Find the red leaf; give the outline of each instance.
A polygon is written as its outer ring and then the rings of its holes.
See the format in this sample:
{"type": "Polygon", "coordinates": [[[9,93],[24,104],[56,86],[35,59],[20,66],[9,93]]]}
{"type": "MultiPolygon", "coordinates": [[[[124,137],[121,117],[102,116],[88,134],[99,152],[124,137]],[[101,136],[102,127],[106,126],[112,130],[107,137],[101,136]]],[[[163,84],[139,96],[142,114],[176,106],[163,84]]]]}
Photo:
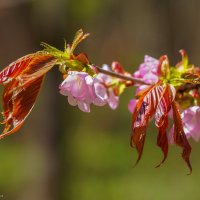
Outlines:
{"type": "Polygon", "coordinates": [[[136,163],[137,164],[141,158],[143,150],[145,139],[146,133],[146,129],[150,119],[152,118],[155,113],[157,106],[163,91],[163,87],[158,83],[152,86],[151,86],[142,93],[141,92],[141,96],[138,101],[134,112],[133,114],[132,125],[131,144],[131,146],[135,146],[137,150],[138,154],[138,157],[136,163]]]}
{"type": "Polygon", "coordinates": [[[20,77],[21,79],[25,78],[31,80],[29,79],[33,79],[36,77],[46,73],[52,66],[53,65],[55,65],[55,61],[56,61],[54,57],[50,55],[46,54],[41,54],[37,53],[35,54],[31,54],[20,58],[12,63],[7,67],[0,72],[0,84],[9,82],[14,78],[18,78],[20,77]],[[20,76],[24,75],[23,76],[23,77],[20,76]]]}
{"type": "Polygon", "coordinates": [[[33,107],[43,80],[46,73],[55,65],[57,60],[53,56],[46,54],[40,54],[36,53],[22,58],[17,60],[17,61],[12,63],[5,69],[0,73],[0,80],[5,86],[3,94],[3,111],[2,113],[4,118],[4,122],[5,126],[3,132],[0,136],[0,139],[19,130],[19,128],[23,125],[24,121],[30,112],[33,107]]]}
{"type": "Polygon", "coordinates": [[[81,53],[76,56],[74,56],[75,59],[87,65],[88,63],[89,65],[89,61],[87,55],[85,53],[81,53]]]}
{"type": "Polygon", "coordinates": [[[145,141],[146,131],[147,126],[151,118],[155,115],[155,123],[159,130],[157,140],[157,144],[161,149],[164,155],[163,159],[157,167],[159,166],[166,160],[168,152],[168,140],[167,136],[168,118],[168,112],[170,111],[172,103],[175,97],[175,90],[173,86],[159,82],[158,83],[150,87],[143,91],[141,91],[139,95],[140,97],[136,106],[135,110],[133,114],[132,128],[131,141],[131,146],[135,146],[137,150],[138,154],[138,158],[136,164],[138,163],[141,158],[145,141]]]}
{"type": "Polygon", "coordinates": [[[0,84],[1,84],[10,80],[13,78],[17,77],[24,69],[25,67],[29,65],[29,64],[33,58],[34,54],[30,54],[30,55],[25,56],[21,58],[20,58],[14,62],[12,63],[7,67],[0,72],[0,84]]]}
{"type": "Polygon", "coordinates": [[[3,103],[4,101],[3,107],[4,111],[3,113],[5,125],[5,127],[2,134],[0,135],[0,139],[15,132],[19,130],[19,128],[23,125],[24,121],[32,109],[33,107],[41,86],[42,81],[44,76],[41,76],[34,80],[26,83],[23,87],[23,88],[19,87],[17,88],[14,86],[18,85],[17,81],[15,80],[12,82],[8,83],[8,84],[4,91],[3,98],[3,103]],[[11,89],[10,88],[16,88],[14,89],[9,90],[11,89]]]}
{"type": "Polygon", "coordinates": [[[167,136],[168,118],[168,113],[170,110],[172,101],[174,100],[173,96],[171,96],[171,91],[169,86],[167,85],[166,85],[161,98],[158,104],[155,115],[155,119],[156,119],[155,123],[159,130],[158,136],[157,139],[157,144],[161,149],[163,151],[164,157],[160,164],[155,167],[158,167],[166,160],[168,152],[168,140],[167,136]]]}
{"type": "Polygon", "coordinates": [[[187,139],[183,129],[183,126],[180,113],[178,107],[177,103],[174,101],[173,100],[172,107],[173,111],[174,125],[174,142],[178,145],[183,148],[182,155],[183,159],[185,160],[190,170],[190,174],[189,172],[190,175],[192,171],[192,167],[189,159],[191,152],[192,149],[187,139]]]}

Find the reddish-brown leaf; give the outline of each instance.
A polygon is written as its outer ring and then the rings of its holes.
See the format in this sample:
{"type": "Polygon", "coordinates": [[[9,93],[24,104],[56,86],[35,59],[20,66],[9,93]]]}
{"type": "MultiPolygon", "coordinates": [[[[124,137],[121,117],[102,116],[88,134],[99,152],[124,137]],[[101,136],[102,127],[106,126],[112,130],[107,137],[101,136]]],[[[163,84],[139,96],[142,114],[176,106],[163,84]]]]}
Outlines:
{"type": "Polygon", "coordinates": [[[34,105],[41,86],[42,81],[44,77],[45,76],[41,76],[32,81],[28,82],[27,83],[23,85],[23,88],[19,87],[14,87],[18,84],[16,80],[13,81],[9,83],[8,84],[4,91],[3,98],[3,103],[4,101],[3,107],[4,111],[3,113],[5,126],[3,132],[0,136],[0,139],[15,132],[19,130],[19,128],[23,125],[24,121],[32,109],[34,105]],[[13,89],[12,89],[8,91],[9,88],[15,88],[13,89]]]}
{"type": "Polygon", "coordinates": [[[149,122],[149,121],[155,113],[156,109],[157,106],[163,91],[163,87],[158,83],[152,86],[151,86],[142,93],[141,92],[141,96],[138,101],[134,112],[133,114],[132,123],[131,146],[136,146],[136,148],[138,153],[138,157],[136,163],[137,164],[141,158],[143,150],[145,139],[146,133],[146,129],[149,122]]]}
{"type": "Polygon", "coordinates": [[[156,119],[155,123],[159,130],[158,136],[157,139],[157,144],[161,149],[163,153],[164,157],[160,163],[160,164],[156,166],[158,167],[166,160],[168,153],[168,140],[167,136],[168,118],[168,113],[171,107],[171,104],[174,99],[173,98],[171,95],[170,88],[167,84],[166,87],[165,87],[161,98],[158,104],[155,115],[155,119],[156,119]]]}
{"type": "Polygon", "coordinates": [[[23,57],[13,62],[7,67],[0,72],[0,84],[4,83],[4,84],[10,81],[15,78],[28,79],[34,79],[34,78],[46,73],[55,63],[56,59],[52,56],[48,54],[44,54],[34,53],[36,54],[31,54],[23,57]],[[22,76],[23,74],[23,78],[22,76]]]}
{"type": "Polygon", "coordinates": [[[155,123],[159,131],[157,139],[157,144],[161,149],[164,155],[164,157],[160,164],[157,167],[163,163],[167,157],[168,151],[168,139],[166,134],[168,125],[168,112],[170,111],[171,105],[174,100],[175,96],[175,88],[170,85],[159,82],[158,83],[140,92],[139,96],[140,96],[133,114],[132,128],[131,141],[131,146],[135,146],[137,150],[138,154],[138,158],[136,162],[136,165],[141,158],[145,141],[146,131],[147,126],[151,118],[155,115],[155,123]]]}
{"type": "Polygon", "coordinates": [[[74,56],[75,59],[87,65],[88,63],[89,65],[89,61],[87,55],[85,53],[81,53],[76,56],[74,56]]]}
{"type": "Polygon", "coordinates": [[[25,82],[34,80],[35,79],[38,77],[43,75],[47,73],[56,63],[57,59],[56,60],[53,56],[46,54],[35,54],[32,58],[31,62],[26,66],[25,67],[23,71],[18,76],[19,81],[24,83],[25,85],[25,82]]]}
{"type": "Polygon", "coordinates": [[[4,83],[12,79],[13,78],[17,77],[24,69],[25,68],[29,65],[29,64],[33,58],[34,54],[29,54],[31,55],[27,55],[21,58],[20,58],[12,63],[1,71],[0,74],[0,84],[4,83]]]}
{"type": "Polygon", "coordinates": [[[183,126],[180,113],[178,107],[177,103],[174,100],[172,103],[173,114],[174,124],[174,142],[178,145],[183,148],[182,155],[183,159],[185,160],[190,170],[190,174],[189,172],[190,175],[192,171],[192,167],[189,159],[190,157],[191,151],[191,147],[187,139],[183,129],[183,126]]]}
{"type": "Polygon", "coordinates": [[[30,112],[34,105],[40,89],[43,80],[46,73],[55,65],[57,60],[53,56],[46,54],[39,54],[38,53],[29,55],[17,60],[17,61],[12,63],[0,73],[0,81],[4,84],[3,101],[3,111],[2,113],[4,118],[4,122],[5,126],[3,132],[0,136],[0,139],[4,137],[17,131],[23,125],[24,121],[30,112]]]}

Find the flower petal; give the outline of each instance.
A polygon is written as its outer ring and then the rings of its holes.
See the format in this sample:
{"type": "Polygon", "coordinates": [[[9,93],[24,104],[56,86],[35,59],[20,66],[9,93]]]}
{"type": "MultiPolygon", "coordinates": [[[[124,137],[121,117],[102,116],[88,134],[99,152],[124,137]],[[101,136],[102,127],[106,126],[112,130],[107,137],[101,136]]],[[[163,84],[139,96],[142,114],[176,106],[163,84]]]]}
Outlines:
{"type": "Polygon", "coordinates": [[[82,101],[78,101],[78,107],[81,111],[86,112],[88,112],[89,114],[90,110],[90,105],[82,101]]]}
{"type": "Polygon", "coordinates": [[[68,103],[72,106],[76,106],[77,105],[77,101],[72,95],[68,95],[68,103]]]}
{"type": "Polygon", "coordinates": [[[119,97],[114,94],[113,90],[109,90],[109,97],[107,101],[111,109],[113,109],[113,110],[117,108],[119,103],[119,97]]]}

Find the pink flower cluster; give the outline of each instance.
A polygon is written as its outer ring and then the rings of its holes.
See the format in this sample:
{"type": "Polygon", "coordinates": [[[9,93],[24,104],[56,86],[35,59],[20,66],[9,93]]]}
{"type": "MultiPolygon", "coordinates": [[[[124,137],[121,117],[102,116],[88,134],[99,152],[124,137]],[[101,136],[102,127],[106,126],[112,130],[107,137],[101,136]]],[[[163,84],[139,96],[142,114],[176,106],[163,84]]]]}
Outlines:
{"type": "MultiPolygon", "coordinates": [[[[200,139],[200,107],[198,106],[194,106],[182,111],[181,116],[183,123],[184,131],[187,137],[188,138],[192,137],[195,141],[199,141],[200,139]]],[[[149,84],[156,83],[158,80],[158,74],[157,72],[158,68],[159,60],[156,59],[146,55],[144,59],[144,62],[139,66],[139,70],[134,73],[134,77],[140,78],[145,82],[149,84]]],[[[136,105],[137,101],[136,99],[131,99],[128,105],[128,108],[131,113],[133,113],[136,105]]],[[[169,137],[170,143],[174,143],[173,138],[173,126],[170,131],[169,137]]],[[[136,93],[140,91],[146,87],[145,85],[139,85],[136,91],[136,93]]]]}
{"type": "MultiPolygon", "coordinates": [[[[61,84],[59,88],[61,94],[68,97],[68,101],[70,105],[74,106],[78,106],[78,108],[84,112],[90,112],[90,105],[93,104],[97,106],[103,106],[107,103],[112,109],[116,109],[118,105],[119,97],[115,95],[113,88],[108,86],[112,84],[112,78],[109,76],[103,74],[99,74],[94,77],[93,77],[89,75],[85,72],[70,71],[69,70],[68,75],[64,81],[61,84]]],[[[103,67],[109,69],[107,65],[103,67]]]]}
{"type": "MultiPolygon", "coordinates": [[[[156,83],[158,80],[158,75],[157,71],[158,71],[159,60],[156,59],[147,55],[145,55],[144,60],[145,61],[141,64],[140,65],[138,70],[134,73],[134,77],[139,78],[145,82],[145,83],[149,84],[156,83]]],[[[131,113],[133,113],[134,110],[136,105],[137,101],[136,99],[131,99],[128,105],[128,108],[131,113]]],[[[137,93],[142,90],[146,88],[148,86],[146,85],[139,85],[137,88],[136,93],[137,93]]]]}
{"type": "Polygon", "coordinates": [[[145,83],[149,84],[156,83],[158,80],[158,72],[157,72],[158,70],[159,60],[156,59],[147,55],[145,55],[144,60],[144,62],[139,66],[139,70],[134,73],[134,77],[142,79],[145,83]]]}
{"type": "MultiPolygon", "coordinates": [[[[69,71],[67,76],[60,86],[60,93],[68,97],[68,101],[70,105],[74,106],[78,106],[78,108],[84,112],[90,112],[90,105],[93,104],[97,106],[103,106],[107,104],[113,109],[116,109],[119,103],[119,96],[115,92],[113,85],[116,79],[104,74],[100,73],[94,76],[90,76],[89,74],[85,72],[69,71]]],[[[200,107],[194,106],[184,110],[181,114],[181,116],[183,123],[185,133],[188,138],[191,137],[197,141],[200,139],[200,107]]],[[[140,64],[139,69],[135,72],[133,76],[142,80],[148,84],[152,84],[158,82],[158,70],[159,60],[146,55],[142,64],[140,64]]],[[[136,99],[131,99],[128,105],[128,108],[131,113],[134,111],[137,101],[136,99]]],[[[136,92],[137,93],[148,86],[146,85],[138,85],[136,92]]],[[[172,144],[173,142],[173,127],[170,131],[169,139],[172,144]]],[[[107,65],[103,65],[103,69],[110,70],[110,69],[107,65]]],[[[113,67],[115,64],[113,61],[113,67]]]]}

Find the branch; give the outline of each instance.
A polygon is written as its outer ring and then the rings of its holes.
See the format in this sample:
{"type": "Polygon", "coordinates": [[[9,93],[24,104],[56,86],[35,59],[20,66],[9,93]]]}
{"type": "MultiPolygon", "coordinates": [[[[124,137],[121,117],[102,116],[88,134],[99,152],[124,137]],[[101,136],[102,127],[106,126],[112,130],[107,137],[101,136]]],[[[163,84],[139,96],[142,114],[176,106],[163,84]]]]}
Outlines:
{"type": "Polygon", "coordinates": [[[95,66],[95,67],[99,73],[101,73],[111,76],[121,79],[128,81],[132,81],[134,83],[142,84],[146,85],[150,85],[149,84],[138,78],[136,78],[129,76],[125,76],[125,75],[110,71],[103,69],[97,66],[95,66]]]}

